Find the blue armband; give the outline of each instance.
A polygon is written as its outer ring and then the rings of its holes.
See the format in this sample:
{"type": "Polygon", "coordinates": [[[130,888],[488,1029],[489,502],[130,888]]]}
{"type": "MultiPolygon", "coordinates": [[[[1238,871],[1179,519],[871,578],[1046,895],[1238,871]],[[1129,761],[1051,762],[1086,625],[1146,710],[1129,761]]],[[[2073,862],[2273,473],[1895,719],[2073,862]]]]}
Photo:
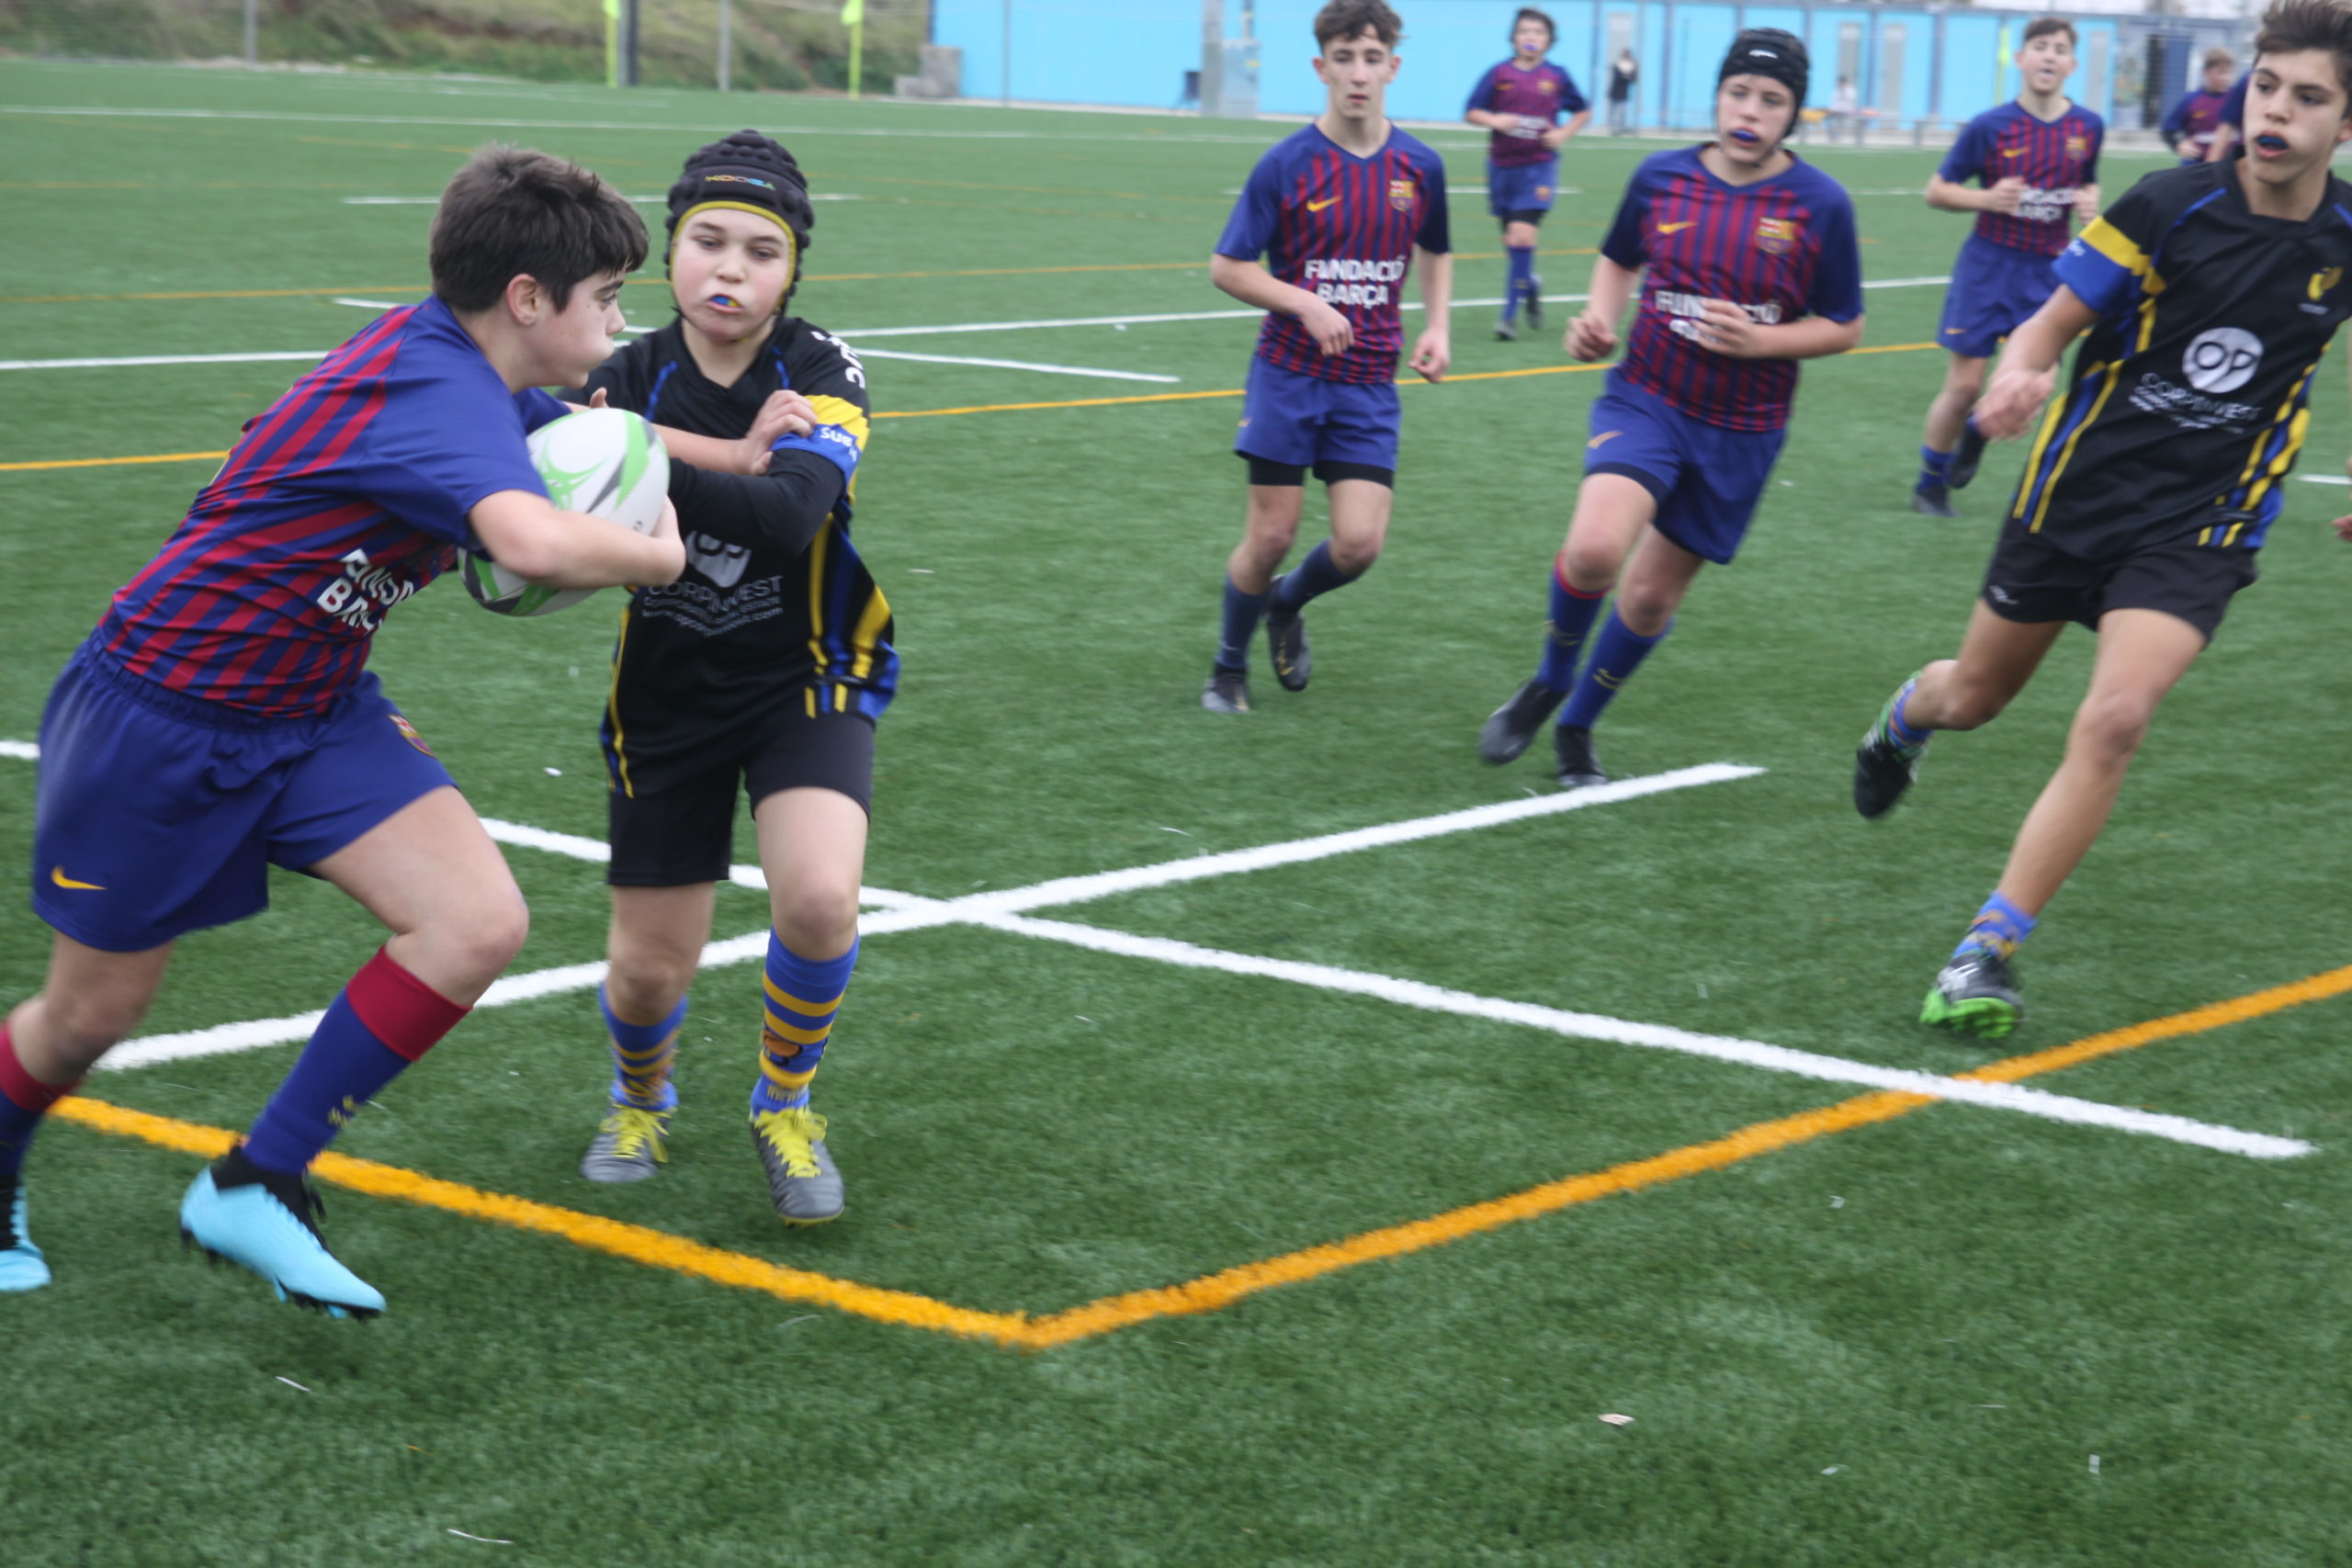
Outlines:
{"type": "Polygon", "coordinates": [[[806,434],[787,434],[772,442],[771,452],[801,451],[811,452],[831,462],[842,470],[845,483],[853,479],[862,452],[855,439],[842,425],[818,424],[806,434]]]}

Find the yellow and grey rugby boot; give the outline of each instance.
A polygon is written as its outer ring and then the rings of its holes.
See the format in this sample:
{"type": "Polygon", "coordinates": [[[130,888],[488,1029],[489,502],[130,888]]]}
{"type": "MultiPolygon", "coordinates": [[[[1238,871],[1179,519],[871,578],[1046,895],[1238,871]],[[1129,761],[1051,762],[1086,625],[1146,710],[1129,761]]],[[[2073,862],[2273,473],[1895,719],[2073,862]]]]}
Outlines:
{"type": "Polygon", "coordinates": [[[818,1224],[838,1218],[845,1207],[843,1182],[826,1148],[827,1119],[804,1107],[753,1111],[751,1120],[752,1136],[766,1172],[773,1208],[780,1218],[792,1224],[818,1224]]]}
{"type": "Polygon", "coordinates": [[[616,1100],[608,1103],[608,1112],[580,1165],[581,1175],[590,1181],[611,1184],[636,1182],[650,1178],[667,1159],[667,1142],[671,1111],[637,1108],[616,1100]]]}

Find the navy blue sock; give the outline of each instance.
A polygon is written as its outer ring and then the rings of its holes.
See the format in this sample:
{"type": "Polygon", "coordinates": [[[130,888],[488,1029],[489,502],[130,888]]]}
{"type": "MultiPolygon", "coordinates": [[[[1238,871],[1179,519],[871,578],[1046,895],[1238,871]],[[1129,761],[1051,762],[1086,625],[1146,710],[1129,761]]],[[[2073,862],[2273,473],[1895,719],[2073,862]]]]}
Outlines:
{"type": "Polygon", "coordinates": [[[289,1174],[301,1172],[374,1096],[440,1040],[469,1009],[447,1000],[380,950],[352,979],[331,1005],[294,1066],[254,1125],[243,1145],[247,1159],[264,1170],[289,1174]]]}
{"type": "Polygon", "coordinates": [[[1271,589],[1272,607],[1284,614],[1296,614],[1309,601],[1356,580],[1338,568],[1327,541],[1318,544],[1296,568],[1276,580],[1271,589]]]}
{"type": "Polygon", "coordinates": [[[1577,664],[1586,638],[1606,599],[1606,588],[1588,594],[1568,585],[1555,566],[1551,583],[1550,605],[1543,659],[1534,679],[1539,684],[1555,691],[1568,691],[1575,683],[1577,664]]]}
{"type": "Polygon", "coordinates": [[[1920,449],[1921,460],[1921,473],[1917,487],[1926,488],[1943,486],[1948,482],[1948,469],[1953,453],[1935,449],[1923,444],[1920,449]]]}
{"type": "Polygon", "coordinates": [[[1216,668],[1227,670],[1247,670],[1249,648],[1268,603],[1269,593],[1246,594],[1228,577],[1225,580],[1222,636],[1216,658],[1216,668]]]}
{"type": "Polygon", "coordinates": [[[1671,631],[1671,622],[1654,636],[1645,637],[1630,631],[1612,608],[1593,645],[1593,650],[1557,722],[1564,727],[1589,728],[1654,648],[1671,631]]]}
{"type": "Polygon", "coordinates": [[[1507,247],[1508,265],[1508,278],[1502,318],[1506,321],[1514,320],[1521,299],[1533,279],[1534,247],[1507,247]]]}
{"type": "Polygon", "coordinates": [[[1982,907],[1953,953],[1956,960],[1974,948],[2007,957],[2033,931],[2038,920],[2009,901],[1996,889],[1982,907]]]}
{"type": "Polygon", "coordinates": [[[6,1021],[0,1021],[0,1178],[13,1178],[20,1171],[34,1135],[50,1108],[58,1100],[72,1093],[78,1084],[52,1087],[36,1081],[18,1061],[6,1021]]]}

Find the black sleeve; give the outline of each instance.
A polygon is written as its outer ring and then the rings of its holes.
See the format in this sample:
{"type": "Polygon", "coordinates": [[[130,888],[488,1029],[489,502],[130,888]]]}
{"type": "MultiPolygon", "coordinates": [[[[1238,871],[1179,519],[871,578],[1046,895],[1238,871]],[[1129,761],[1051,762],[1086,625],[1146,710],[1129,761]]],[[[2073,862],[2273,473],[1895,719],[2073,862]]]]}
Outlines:
{"type": "Polygon", "coordinates": [[[566,401],[585,406],[597,389],[605,391],[608,405],[640,412],[644,405],[652,346],[650,339],[641,338],[625,345],[590,374],[581,388],[562,389],[557,394],[566,401]]]}
{"type": "Polygon", "coordinates": [[[684,527],[732,545],[777,548],[797,556],[808,547],[844,494],[846,479],[837,465],[808,451],[775,451],[766,475],[750,476],[712,472],[673,459],[668,491],[684,527]]]}

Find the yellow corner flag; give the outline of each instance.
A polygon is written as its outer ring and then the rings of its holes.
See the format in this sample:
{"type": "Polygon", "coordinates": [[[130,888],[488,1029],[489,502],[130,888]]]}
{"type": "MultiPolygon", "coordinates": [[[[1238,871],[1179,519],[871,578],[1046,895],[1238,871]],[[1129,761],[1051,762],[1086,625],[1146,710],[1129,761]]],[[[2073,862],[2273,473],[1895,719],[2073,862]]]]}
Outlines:
{"type": "MultiPolygon", "coordinates": [[[[1997,46],[1996,63],[2001,69],[2007,70],[2013,60],[2010,28],[2005,23],[1999,27],[1997,46]]],[[[862,6],[862,0],[849,0],[850,5],[862,6]]]]}
{"type": "Polygon", "coordinates": [[[856,27],[862,24],[865,7],[865,0],[845,0],[839,14],[842,24],[847,27],[856,27]]]}

